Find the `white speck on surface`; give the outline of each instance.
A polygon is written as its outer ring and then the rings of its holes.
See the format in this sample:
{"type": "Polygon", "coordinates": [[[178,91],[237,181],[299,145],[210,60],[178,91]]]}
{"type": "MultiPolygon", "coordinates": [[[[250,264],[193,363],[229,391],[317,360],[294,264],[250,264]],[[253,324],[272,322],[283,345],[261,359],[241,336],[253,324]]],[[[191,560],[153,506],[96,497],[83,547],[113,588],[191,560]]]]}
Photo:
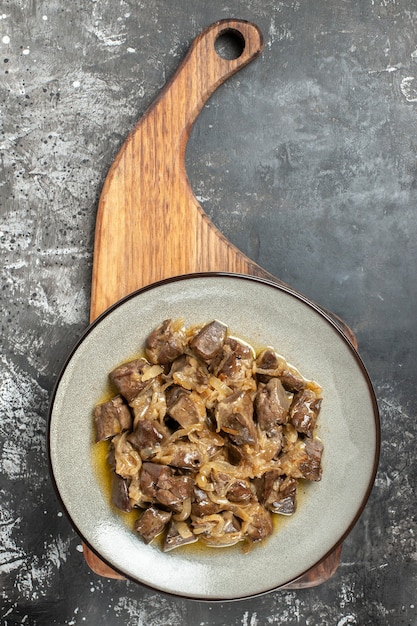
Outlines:
{"type": "Polygon", "coordinates": [[[42,18],[43,21],[47,21],[48,20],[48,16],[47,15],[43,15],[42,18]]]}
{"type": "Polygon", "coordinates": [[[269,47],[276,41],[292,41],[294,38],[294,36],[290,29],[289,25],[282,23],[278,20],[272,19],[268,32],[269,38],[269,47]]]}
{"type": "Polygon", "coordinates": [[[14,519],[9,511],[0,508],[0,573],[4,574],[20,568],[24,562],[25,558],[24,550],[18,546],[13,537],[13,533],[16,526],[20,526],[21,518],[14,519]]]}
{"type": "MultiPolygon", "coordinates": [[[[5,474],[13,481],[23,476],[27,470],[28,456],[29,452],[40,457],[44,452],[45,444],[45,412],[47,400],[47,392],[40,388],[37,382],[26,373],[21,371],[15,364],[1,356],[0,363],[2,370],[2,377],[0,383],[0,413],[2,417],[0,425],[0,434],[4,442],[0,458],[0,464],[5,474]],[[39,413],[35,413],[33,407],[37,404],[39,413]]],[[[37,487],[37,477],[33,474],[31,478],[33,486],[37,487]]]]}
{"type": "Polygon", "coordinates": [[[350,614],[343,617],[337,622],[337,626],[342,626],[355,625],[358,623],[355,616],[351,614],[350,614]]]}
{"type": "Polygon", "coordinates": [[[176,605],[171,604],[166,598],[162,597],[158,594],[151,594],[150,596],[140,599],[140,598],[120,596],[112,607],[117,616],[122,622],[128,626],[150,626],[154,624],[158,626],[176,626],[187,622],[184,618],[183,605],[180,603],[176,605]]]}
{"type": "Polygon", "coordinates": [[[136,49],[132,47],[128,47],[127,50],[128,53],[136,53],[136,49]]]}
{"type": "MultiPolygon", "coordinates": [[[[355,591],[355,588],[353,584],[342,584],[340,591],[340,606],[343,610],[344,608],[349,607],[357,601],[357,595],[355,591]]],[[[350,623],[349,621],[345,623],[350,623]]],[[[347,616],[350,617],[352,616],[347,616]]],[[[352,622],[355,623],[357,622],[352,622]]]]}
{"type": "Polygon", "coordinates": [[[79,88],[81,84],[79,80],[74,80],[72,84],[74,88],[79,88]]]}
{"type": "Polygon", "coordinates": [[[22,50],[22,54],[26,56],[30,54],[30,49],[28,48],[26,48],[22,50]]]}
{"type": "Polygon", "coordinates": [[[83,548],[81,544],[79,544],[76,546],[76,550],[81,553],[83,553],[83,548]]]}
{"type": "Polygon", "coordinates": [[[245,612],[242,618],[242,626],[258,626],[259,623],[257,617],[257,612],[253,612],[249,619],[249,611],[245,611],[245,612]]]}
{"type": "Polygon", "coordinates": [[[53,539],[51,544],[46,548],[45,553],[48,560],[50,562],[58,569],[60,568],[62,564],[66,562],[68,551],[69,543],[70,539],[63,540],[59,535],[53,539]]]}
{"type": "Polygon", "coordinates": [[[27,456],[26,451],[17,441],[5,440],[0,460],[0,466],[3,472],[9,476],[9,478],[14,479],[21,477],[27,473],[27,456]]]}
{"type": "Polygon", "coordinates": [[[4,37],[3,35],[2,42],[5,44],[9,44],[10,42],[10,37],[7,35],[5,35],[4,37]]]}
{"type": "Polygon", "coordinates": [[[51,543],[45,542],[44,548],[42,556],[32,555],[23,562],[18,571],[15,584],[16,588],[23,597],[33,601],[45,596],[49,588],[55,579],[57,570],[66,562],[70,540],[69,538],[63,539],[58,535],[51,539],[51,543]]]}
{"type": "Polygon", "coordinates": [[[368,74],[376,74],[385,73],[383,72],[391,73],[399,70],[403,66],[400,64],[396,64],[398,65],[388,65],[387,67],[380,69],[373,70],[369,70],[368,74]]]}
{"type": "Polygon", "coordinates": [[[101,29],[98,23],[97,23],[92,26],[86,26],[87,31],[91,33],[106,47],[114,47],[122,45],[126,42],[126,34],[124,33],[116,34],[112,33],[110,29],[107,28],[101,29]]]}
{"type": "Polygon", "coordinates": [[[400,87],[401,92],[404,96],[407,102],[417,102],[417,86],[414,82],[416,78],[412,76],[408,76],[403,78],[401,82],[400,87]]]}

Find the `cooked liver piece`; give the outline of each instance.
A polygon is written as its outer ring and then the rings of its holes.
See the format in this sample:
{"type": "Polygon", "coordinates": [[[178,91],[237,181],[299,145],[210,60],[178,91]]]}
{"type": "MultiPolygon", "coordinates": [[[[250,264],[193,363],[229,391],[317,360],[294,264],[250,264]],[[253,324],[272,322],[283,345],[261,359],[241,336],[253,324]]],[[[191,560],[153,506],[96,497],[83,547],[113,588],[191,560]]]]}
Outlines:
{"type": "Polygon", "coordinates": [[[279,369],[281,362],[277,354],[274,350],[270,348],[266,348],[257,356],[256,363],[258,369],[266,370],[270,371],[274,371],[278,374],[277,370],[279,369]]]}
{"type": "Polygon", "coordinates": [[[201,489],[194,485],[192,507],[192,515],[197,517],[201,517],[207,515],[211,515],[217,513],[222,509],[221,505],[214,502],[208,497],[207,492],[201,489]]]}
{"type": "Polygon", "coordinates": [[[144,494],[151,497],[153,501],[161,504],[165,507],[175,511],[180,510],[182,504],[187,498],[191,497],[193,486],[193,481],[190,476],[180,475],[175,475],[173,469],[167,466],[149,462],[144,462],[140,474],[140,486],[144,494]]]}
{"type": "Polygon", "coordinates": [[[318,439],[305,439],[305,450],[308,458],[300,464],[300,469],[303,474],[303,477],[309,480],[318,481],[321,479],[321,460],[323,449],[323,443],[318,439]]]}
{"type": "Polygon", "coordinates": [[[306,380],[296,374],[288,369],[285,369],[279,377],[284,387],[288,391],[293,392],[300,391],[306,387],[306,380]]]}
{"type": "Polygon", "coordinates": [[[273,529],[273,525],[271,515],[263,506],[256,502],[251,509],[250,512],[252,519],[247,530],[247,535],[251,542],[259,541],[271,535],[273,529]]]}
{"type": "Polygon", "coordinates": [[[124,430],[129,430],[132,426],[132,416],[129,407],[123,401],[122,396],[118,395],[107,402],[97,405],[94,410],[94,419],[96,430],[96,442],[111,438],[124,430]]]}
{"type": "Polygon", "coordinates": [[[112,476],[111,499],[113,504],[119,509],[125,512],[129,512],[133,509],[130,501],[128,490],[128,481],[120,476],[114,472],[112,472],[112,476]]]}
{"type": "Polygon", "coordinates": [[[153,506],[145,510],[138,521],[135,524],[134,528],[147,544],[149,543],[164,530],[165,526],[171,520],[172,513],[167,511],[163,511],[153,506]]]}
{"type": "Polygon", "coordinates": [[[168,528],[163,547],[163,551],[166,552],[173,549],[183,545],[196,542],[199,538],[193,534],[188,525],[184,522],[180,522],[178,523],[173,520],[171,520],[168,528]]]}
{"type": "Polygon", "coordinates": [[[200,398],[197,394],[190,393],[178,386],[169,397],[168,402],[168,413],[183,429],[192,424],[204,421],[206,414],[205,407],[200,398]]]}
{"type": "Polygon", "coordinates": [[[135,429],[127,438],[134,448],[139,451],[142,459],[145,459],[151,457],[161,445],[167,435],[167,431],[157,420],[151,420],[146,419],[142,420],[139,420],[135,429]]]}
{"type": "Polygon", "coordinates": [[[183,329],[178,323],[174,323],[171,319],[166,320],[147,337],[146,342],[146,355],[151,362],[155,364],[167,365],[183,354],[185,343],[185,337],[183,329]]]}
{"type": "Polygon", "coordinates": [[[295,478],[304,478],[308,480],[317,481],[321,480],[321,459],[323,448],[321,441],[317,439],[306,438],[296,442],[288,452],[284,453],[281,458],[281,469],[284,474],[293,476],[295,478]]]}
{"type": "Polygon", "coordinates": [[[146,359],[140,358],[122,365],[114,369],[109,375],[111,381],[116,387],[121,395],[126,399],[128,403],[132,402],[137,395],[147,386],[150,384],[149,380],[144,382],[142,380],[144,369],[150,367],[146,359]]]}
{"type": "Polygon", "coordinates": [[[290,409],[290,421],[296,429],[299,432],[306,435],[311,438],[313,435],[321,405],[321,399],[316,396],[313,391],[306,389],[294,395],[294,399],[290,409]]]}
{"type": "Polygon", "coordinates": [[[274,434],[277,430],[277,426],[286,423],[291,402],[291,398],[287,394],[282,384],[278,378],[271,378],[267,384],[259,383],[255,402],[257,421],[261,429],[269,433],[274,434]]]}
{"type": "Polygon", "coordinates": [[[206,361],[212,360],[222,349],[227,336],[227,326],[218,321],[215,320],[204,326],[191,341],[190,344],[191,349],[201,358],[206,361]]]}
{"type": "Polygon", "coordinates": [[[263,502],[267,509],[268,509],[274,513],[285,515],[290,515],[295,512],[296,508],[297,480],[293,478],[277,476],[276,472],[269,472],[265,474],[263,502]]]}
{"type": "Polygon", "coordinates": [[[171,467],[194,470],[198,470],[201,466],[203,462],[203,455],[199,447],[196,443],[188,441],[177,441],[167,446],[163,453],[162,461],[171,467]]]}
{"type": "Polygon", "coordinates": [[[244,503],[248,502],[254,498],[254,491],[252,490],[248,481],[242,479],[238,479],[231,483],[231,484],[227,490],[226,497],[232,502],[237,502],[244,503]]]}
{"type": "Polygon", "coordinates": [[[190,355],[183,355],[173,361],[167,380],[169,382],[172,380],[175,384],[189,391],[193,390],[197,390],[208,383],[208,372],[206,364],[201,360],[194,356],[190,355]]]}
{"type": "Polygon", "coordinates": [[[160,482],[173,476],[173,470],[170,468],[164,465],[155,464],[150,462],[145,462],[142,466],[140,474],[140,487],[144,494],[149,496],[155,499],[160,482]]]}
{"type": "Polygon", "coordinates": [[[223,353],[223,357],[220,361],[215,371],[216,375],[227,384],[232,387],[246,377],[247,372],[251,371],[254,360],[252,350],[248,345],[229,336],[225,342],[223,353]]]}
{"type": "Polygon", "coordinates": [[[228,435],[232,442],[238,445],[249,443],[254,444],[257,438],[255,425],[253,421],[253,403],[248,393],[238,390],[219,403],[215,410],[215,416],[217,423],[219,429],[228,435]]]}

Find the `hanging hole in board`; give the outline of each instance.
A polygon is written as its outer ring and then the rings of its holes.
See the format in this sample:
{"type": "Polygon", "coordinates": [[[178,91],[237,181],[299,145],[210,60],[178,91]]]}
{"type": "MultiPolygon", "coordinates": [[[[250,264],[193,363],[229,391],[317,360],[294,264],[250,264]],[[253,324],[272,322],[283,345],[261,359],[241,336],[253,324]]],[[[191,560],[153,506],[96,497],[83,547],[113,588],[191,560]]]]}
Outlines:
{"type": "Polygon", "coordinates": [[[226,29],[219,34],[215,42],[215,50],[220,57],[226,60],[235,60],[241,56],[245,48],[245,40],[242,34],[238,30],[232,29],[226,29]]]}

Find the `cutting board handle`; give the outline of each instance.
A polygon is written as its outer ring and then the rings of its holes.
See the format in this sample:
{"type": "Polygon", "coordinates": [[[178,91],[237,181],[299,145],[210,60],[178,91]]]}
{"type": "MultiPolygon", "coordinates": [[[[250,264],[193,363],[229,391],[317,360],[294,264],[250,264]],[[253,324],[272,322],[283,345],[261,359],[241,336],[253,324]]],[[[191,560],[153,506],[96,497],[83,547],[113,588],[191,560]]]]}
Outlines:
{"type": "Polygon", "coordinates": [[[194,195],[188,180],[185,164],[185,150],[194,121],[210,96],[226,79],[252,61],[263,50],[263,37],[257,26],[242,20],[229,19],[216,22],[196,37],[184,59],[175,73],[126,139],[110,169],[102,189],[97,213],[92,281],[92,296],[90,316],[92,320],[120,298],[147,284],[175,275],[199,271],[227,271],[245,273],[259,272],[253,263],[224,238],[207,217],[194,195]],[[240,46],[236,58],[225,58],[217,50],[222,35],[234,38],[240,46]]]}
{"type": "MultiPolygon", "coordinates": [[[[194,40],[186,56],[166,88],[165,96],[175,103],[175,114],[177,118],[177,124],[170,124],[169,129],[180,134],[185,133],[183,139],[187,139],[189,132],[201,109],[212,94],[222,83],[257,57],[263,48],[263,35],[256,25],[242,20],[226,19],[217,22],[200,33],[194,40]],[[216,44],[220,43],[223,36],[235,41],[236,58],[225,58],[216,44]],[[187,87],[184,92],[184,82],[187,87]],[[177,107],[180,101],[182,106],[177,107]]],[[[185,147],[185,143],[181,142],[181,152],[185,147]]]]}

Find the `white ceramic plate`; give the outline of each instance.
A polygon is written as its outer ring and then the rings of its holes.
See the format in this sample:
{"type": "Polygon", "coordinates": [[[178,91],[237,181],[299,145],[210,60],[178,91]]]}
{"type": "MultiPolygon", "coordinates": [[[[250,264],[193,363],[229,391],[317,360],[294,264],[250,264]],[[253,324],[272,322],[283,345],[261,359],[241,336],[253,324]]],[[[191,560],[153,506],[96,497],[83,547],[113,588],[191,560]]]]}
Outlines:
{"type": "Polygon", "coordinates": [[[356,522],[367,500],[374,480],[379,454],[379,420],[376,400],[365,368],[353,346],[323,312],[301,296],[272,283],[244,276],[225,274],[196,274],[164,281],[140,290],[112,307],[87,329],[70,356],[60,376],[52,399],[49,420],[49,450],[52,476],[63,504],[75,528],[87,544],[108,564],[131,579],[161,591],[186,597],[210,600],[225,600],[253,596],[279,587],[296,579],[317,564],[341,542],[356,522]],[[140,350],[147,335],[164,319],[183,317],[187,326],[219,319],[228,325],[231,332],[257,346],[271,345],[306,377],[316,380],[323,388],[324,399],[319,419],[318,433],[324,444],[322,481],[308,484],[296,513],[279,524],[272,537],[243,555],[240,545],[225,549],[179,549],[164,554],[156,545],[145,545],[112,508],[92,462],[93,431],[92,410],[106,388],[108,373],[118,364],[129,359],[140,350]]]}

